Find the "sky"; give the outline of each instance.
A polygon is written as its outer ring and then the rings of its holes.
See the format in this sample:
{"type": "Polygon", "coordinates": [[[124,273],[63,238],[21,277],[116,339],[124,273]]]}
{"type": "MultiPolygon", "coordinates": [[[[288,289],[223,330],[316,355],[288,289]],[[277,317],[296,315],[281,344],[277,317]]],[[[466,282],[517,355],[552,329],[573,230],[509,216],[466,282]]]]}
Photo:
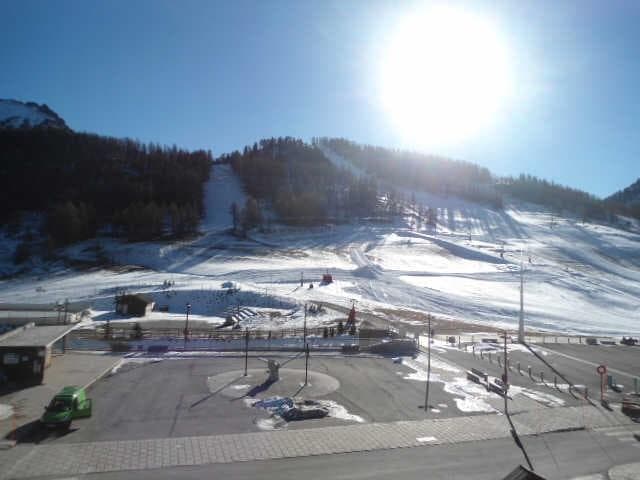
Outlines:
{"type": "MultiPolygon", "coordinates": [[[[410,20],[441,6],[442,2],[354,0],[232,1],[45,1],[4,2],[0,35],[0,97],[48,104],[75,130],[210,150],[217,156],[270,136],[293,136],[309,140],[315,136],[343,137],[363,143],[422,151],[478,163],[498,175],[515,175],[525,172],[605,197],[640,177],[640,28],[640,1],[500,1],[446,2],[447,7],[471,15],[497,38],[509,85],[498,99],[480,89],[477,96],[495,107],[487,118],[479,115],[472,131],[446,139],[433,131],[438,122],[429,106],[440,94],[418,99],[420,110],[398,122],[385,103],[389,86],[381,87],[390,68],[389,58],[403,56],[404,46],[394,41],[410,20]]],[[[470,81],[495,70],[488,64],[477,69],[472,57],[462,54],[459,63],[472,62],[445,99],[462,97],[470,81]]],[[[428,22],[429,42],[443,46],[435,50],[448,56],[452,39],[465,35],[455,23],[444,23],[445,34],[428,22]]],[[[434,71],[410,70],[427,56],[418,38],[410,49],[408,73],[395,80],[396,91],[403,91],[403,80],[434,76],[434,71]]],[[[422,93],[409,89],[408,103],[422,93]]],[[[447,128],[455,131],[455,118],[447,128]]]]}

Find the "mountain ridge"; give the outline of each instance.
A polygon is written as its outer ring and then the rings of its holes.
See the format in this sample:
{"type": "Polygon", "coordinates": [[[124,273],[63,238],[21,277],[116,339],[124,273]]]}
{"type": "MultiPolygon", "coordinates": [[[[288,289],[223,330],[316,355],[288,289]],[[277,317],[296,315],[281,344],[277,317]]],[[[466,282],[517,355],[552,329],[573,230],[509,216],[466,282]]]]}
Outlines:
{"type": "Polygon", "coordinates": [[[54,111],[46,104],[39,104],[30,101],[24,102],[12,99],[0,99],[0,128],[34,128],[39,127],[69,129],[65,121],[54,111]]]}
{"type": "Polygon", "coordinates": [[[606,198],[607,201],[611,201],[624,204],[624,205],[629,206],[640,205],[640,177],[636,181],[625,188],[618,191],[606,198]]]}

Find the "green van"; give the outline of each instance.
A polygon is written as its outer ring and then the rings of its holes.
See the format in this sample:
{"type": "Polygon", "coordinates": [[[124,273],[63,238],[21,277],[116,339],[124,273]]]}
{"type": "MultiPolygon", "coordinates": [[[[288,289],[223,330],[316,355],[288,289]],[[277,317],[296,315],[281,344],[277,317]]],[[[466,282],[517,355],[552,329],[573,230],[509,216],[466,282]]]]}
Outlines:
{"type": "Polygon", "coordinates": [[[91,399],[87,398],[84,388],[73,386],[67,386],[62,389],[51,401],[49,405],[45,407],[45,412],[41,418],[42,424],[50,428],[56,428],[60,427],[68,429],[73,419],[90,417],[92,412],[92,403],[91,399]]]}

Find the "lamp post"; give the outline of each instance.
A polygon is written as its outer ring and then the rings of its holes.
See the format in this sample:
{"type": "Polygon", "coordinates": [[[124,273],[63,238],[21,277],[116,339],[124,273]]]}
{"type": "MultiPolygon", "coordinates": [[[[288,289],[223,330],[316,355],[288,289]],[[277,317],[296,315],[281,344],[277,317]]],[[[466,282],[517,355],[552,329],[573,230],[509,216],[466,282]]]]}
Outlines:
{"type": "Polygon", "coordinates": [[[183,330],[184,337],[185,347],[188,340],[188,334],[189,330],[188,329],[189,315],[191,308],[191,304],[187,302],[186,307],[186,317],[184,331],[183,330]]]}
{"type": "Polygon", "coordinates": [[[522,344],[525,343],[524,322],[524,270],[523,257],[523,253],[521,250],[520,278],[520,310],[519,317],[518,338],[518,342],[522,344]]]}
{"type": "Polygon", "coordinates": [[[426,388],[425,395],[425,402],[424,407],[425,413],[428,413],[429,397],[430,380],[431,362],[431,316],[432,315],[428,314],[428,350],[427,348],[428,353],[427,376],[426,388]]]}
{"type": "Polygon", "coordinates": [[[306,303],[305,302],[304,311],[304,317],[303,336],[303,345],[306,345],[307,329],[307,312],[308,308],[306,303]]]}

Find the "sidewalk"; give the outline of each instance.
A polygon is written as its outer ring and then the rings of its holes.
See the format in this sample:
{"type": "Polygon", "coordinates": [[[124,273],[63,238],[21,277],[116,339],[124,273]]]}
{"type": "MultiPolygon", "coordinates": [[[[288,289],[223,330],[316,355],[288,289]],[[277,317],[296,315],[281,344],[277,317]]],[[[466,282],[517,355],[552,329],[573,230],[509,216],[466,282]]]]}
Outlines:
{"type": "MultiPolygon", "coordinates": [[[[295,457],[391,449],[495,439],[510,436],[507,420],[503,415],[492,414],[465,417],[351,425],[295,430],[285,430],[212,436],[95,442],[75,444],[21,445],[7,452],[0,452],[0,479],[14,479],[48,475],[72,476],[90,473],[134,470],[295,457]]],[[[563,407],[546,409],[514,415],[513,420],[520,435],[538,434],[552,431],[610,426],[632,423],[625,415],[592,407],[563,407]]]]}
{"type": "Polygon", "coordinates": [[[121,356],[94,354],[86,354],[68,353],[63,355],[54,356],[51,365],[46,371],[44,384],[19,390],[0,397],[0,404],[10,405],[14,413],[14,418],[8,418],[0,421],[0,438],[4,439],[14,428],[22,426],[36,420],[42,415],[44,406],[48,404],[55,394],[59,392],[64,386],[71,385],[86,386],[93,382],[120,361],[121,356]]]}

